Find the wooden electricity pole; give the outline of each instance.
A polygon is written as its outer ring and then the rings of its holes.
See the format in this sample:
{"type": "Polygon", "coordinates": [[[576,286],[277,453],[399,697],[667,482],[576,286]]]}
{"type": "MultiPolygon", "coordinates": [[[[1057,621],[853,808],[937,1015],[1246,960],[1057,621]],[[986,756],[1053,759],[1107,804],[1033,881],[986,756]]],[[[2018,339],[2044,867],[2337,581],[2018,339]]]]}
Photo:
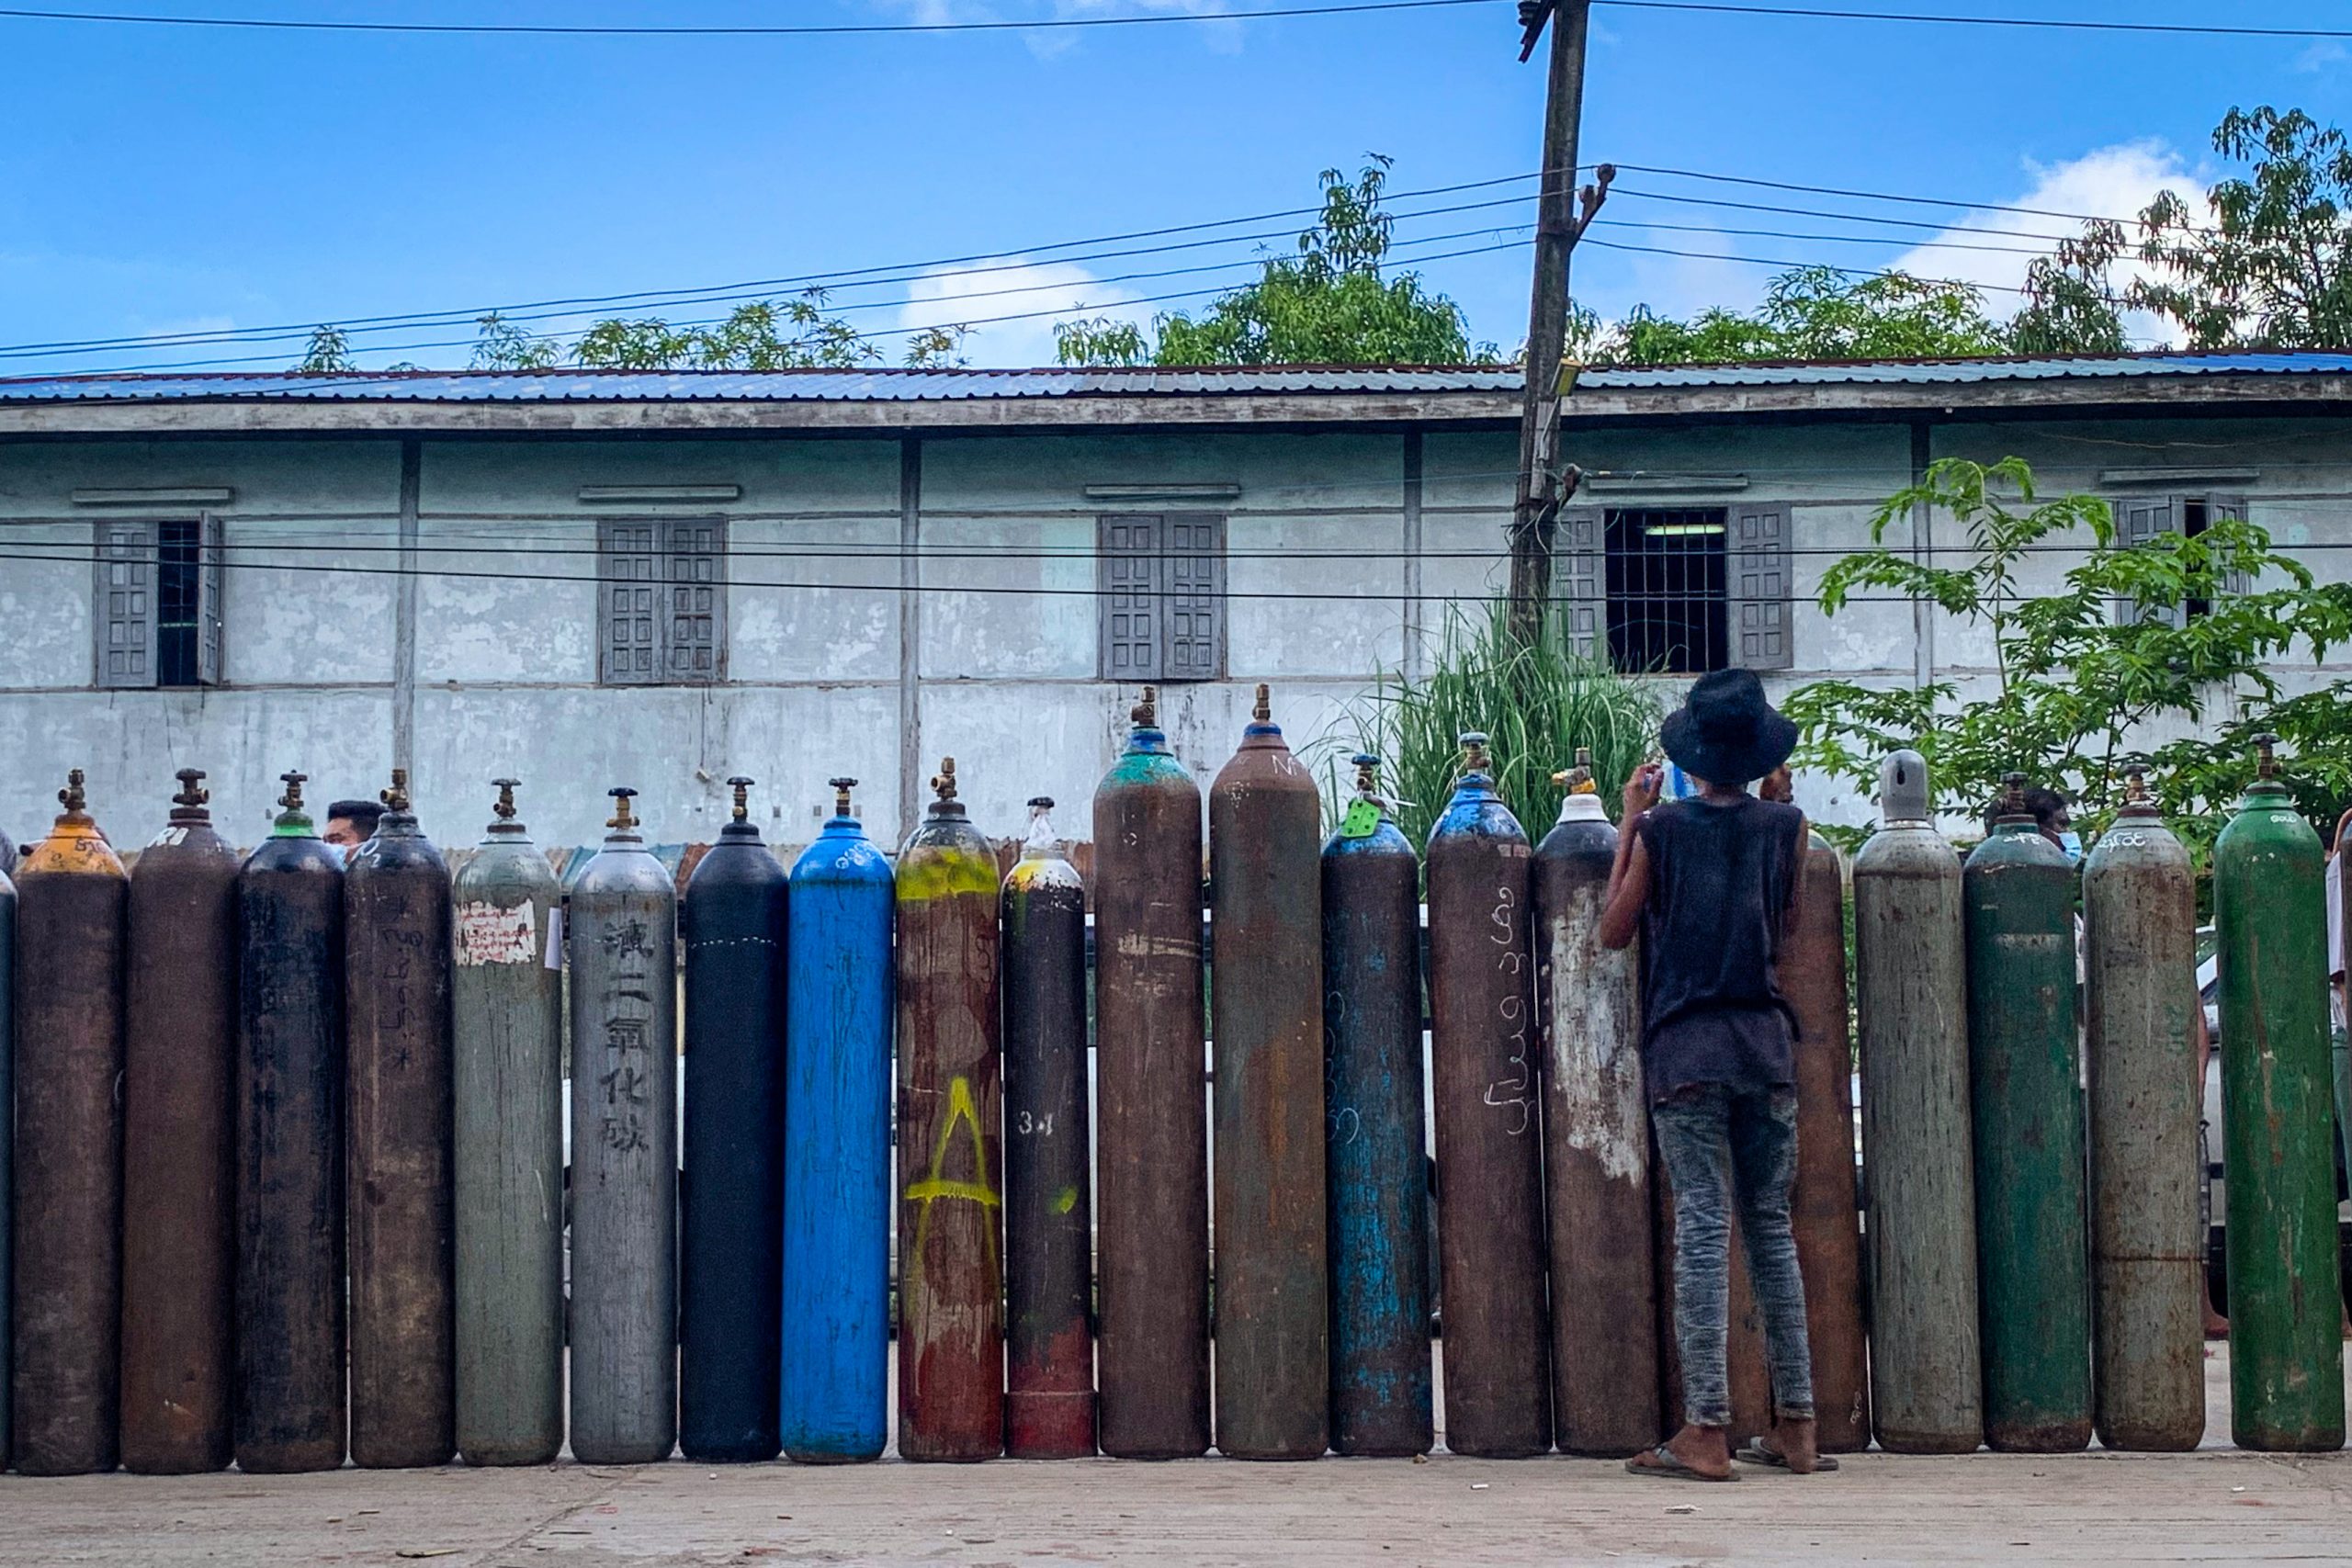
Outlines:
{"type": "Polygon", "coordinates": [[[1521,61],[1528,60],[1548,23],[1553,23],[1546,107],[1516,501],[1510,528],[1510,627],[1521,645],[1534,642],[1551,591],[1553,538],[1563,496],[1556,470],[1557,387],[1567,322],[1569,263],[1574,244],[1602,203],[1613,170],[1603,165],[1594,185],[1585,187],[1580,213],[1576,182],[1589,0],[1521,0],[1521,61]]]}

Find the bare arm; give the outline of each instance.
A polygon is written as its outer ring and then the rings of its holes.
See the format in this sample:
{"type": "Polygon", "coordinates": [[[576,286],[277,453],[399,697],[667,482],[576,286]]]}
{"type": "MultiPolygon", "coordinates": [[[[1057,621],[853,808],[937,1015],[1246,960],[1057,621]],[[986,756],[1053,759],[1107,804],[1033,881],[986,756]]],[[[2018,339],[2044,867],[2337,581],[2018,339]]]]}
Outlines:
{"type": "Polygon", "coordinates": [[[1600,940],[1608,949],[1620,950],[1629,945],[1636,932],[1648,897],[1650,879],[1649,861],[1640,830],[1644,817],[1657,802],[1663,781],[1663,769],[1654,764],[1645,764],[1627,781],[1623,796],[1623,821],[1599,931],[1600,940]]]}

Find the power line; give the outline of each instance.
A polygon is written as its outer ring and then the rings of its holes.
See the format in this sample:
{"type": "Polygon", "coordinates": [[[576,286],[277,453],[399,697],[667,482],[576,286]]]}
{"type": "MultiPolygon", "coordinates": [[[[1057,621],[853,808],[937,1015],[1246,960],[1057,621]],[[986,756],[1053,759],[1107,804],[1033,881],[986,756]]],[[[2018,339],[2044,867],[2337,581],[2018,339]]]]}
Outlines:
{"type": "MultiPolygon", "coordinates": [[[[1658,166],[1621,164],[1614,165],[1622,172],[1657,175],[1710,183],[1728,184],[1801,194],[1830,196],[1852,199],[2050,218],[2080,222],[2107,222],[2125,220],[2048,209],[1821,186],[1658,166]]],[[[2184,225],[2196,232],[2219,232],[2208,226],[2184,225]]]]}
{"type": "MultiPolygon", "coordinates": [[[[1703,252],[1673,247],[1643,245],[1587,237],[1586,243],[1614,251],[1730,262],[1791,270],[1817,267],[1849,276],[1881,279],[1897,278],[1933,286],[1989,290],[2022,296],[2030,292],[2020,287],[1949,278],[1922,278],[1910,274],[1873,269],[1839,266],[1833,264],[1751,256],[1718,252],[1703,252]]],[[[1640,368],[1644,367],[1624,367],[1612,368],[1640,368]]]]}
{"type": "Polygon", "coordinates": [[[1613,220],[1599,219],[1591,226],[1612,228],[1743,237],[1758,237],[1833,243],[1885,246],[1905,244],[1914,249],[1939,249],[2047,258],[2057,254],[2051,248],[2020,247],[1930,240],[1905,241],[1884,236],[1828,234],[1779,230],[1649,221],[1638,219],[1613,220]]]}
{"type": "Polygon", "coordinates": [[[1351,0],[1341,4],[1243,10],[1196,11],[1014,20],[845,24],[720,25],[594,25],[362,22],[0,8],[0,18],[9,19],[273,31],[424,35],[594,37],[808,37],[1061,30],[1198,22],[1223,22],[1419,11],[1487,4],[1490,0],[1351,0]]]}
{"type": "MultiPolygon", "coordinates": [[[[1130,299],[1076,303],[1053,309],[1007,313],[938,324],[967,328],[1204,298],[1227,292],[1227,287],[1212,287],[1130,299]]],[[[134,370],[97,372],[104,375],[128,375],[261,364],[284,365],[282,354],[204,359],[142,366],[134,370]]],[[[1531,243],[1526,240],[1516,240],[1408,258],[1416,265],[1519,248],[1531,243]]],[[[368,345],[368,353],[389,354],[448,347],[471,347],[477,340],[472,338],[368,345]]],[[[853,343],[910,335],[935,329],[932,327],[897,327],[846,333],[826,339],[827,343],[853,343]]],[[[668,324],[675,327],[717,326],[724,318],[710,318],[668,324]]],[[[542,333],[526,335],[539,340],[570,333],[542,333]]],[[[22,379],[46,379],[50,377],[36,375],[22,379]]]]}
{"type": "Polygon", "coordinates": [[[1738,5],[1714,0],[1593,0],[1594,5],[1626,9],[1812,19],[1848,20],[2026,29],[2041,29],[2174,36],[2317,39],[2352,39],[2352,29],[2113,21],[2050,17],[2007,17],[1961,14],[1888,12],[1814,6],[1738,5]]]}
{"type": "MultiPolygon", "coordinates": [[[[1012,265],[1046,262],[1073,263],[1186,246],[1143,247],[1134,251],[1064,256],[1047,254],[1317,214],[1325,209],[1318,204],[1037,245],[1011,246],[955,256],[690,288],[549,299],[497,305],[345,318],[325,323],[347,330],[456,325],[492,313],[511,318],[517,312],[575,307],[584,310],[623,304],[650,309],[674,304],[705,303],[718,298],[764,295],[815,287],[850,288],[899,280],[872,276],[903,272],[920,276],[974,262],[998,262],[1013,255],[1029,259],[1012,265]]],[[[39,354],[202,344],[254,339],[307,336],[322,322],[304,321],[250,327],[104,338],[0,344],[0,355],[19,356],[39,354]]],[[[1385,194],[1385,200],[1408,200],[1482,189],[1539,178],[1540,170],[1521,174],[1385,194]]],[[[1392,214],[1398,220],[1510,204],[1526,197],[1516,197],[1392,214]]],[[[1245,235],[1227,235],[1190,243],[1201,246],[1282,235],[1284,230],[1245,235]]]]}
{"type": "MultiPolygon", "coordinates": [[[[1130,586],[1070,588],[1046,586],[836,581],[785,581],[730,578],[721,586],[729,589],[904,593],[1078,598],[1133,595],[1130,586]]],[[[641,583],[644,580],[537,572],[493,572],[453,568],[262,562],[222,560],[214,564],[230,570],[454,579],[596,586],[608,582],[641,583]]],[[[1385,606],[1403,603],[1459,604],[1466,595],[1377,590],[1359,592],[1198,588],[1186,590],[1187,596],[1222,601],[1351,603],[1385,606]]],[[[85,553],[34,554],[22,550],[0,550],[0,560],[92,567],[107,558],[94,547],[85,553]]],[[[1685,603],[1692,596],[1683,592],[1611,593],[1612,602],[1685,603]]],[[[1847,594],[1845,603],[1915,604],[1921,601],[1912,594],[1847,594]]],[[[1509,565],[1507,553],[1491,557],[1498,567],[1509,565]]],[[[49,548],[72,551],[74,547],[59,545],[49,548]]]]}
{"type": "MultiPolygon", "coordinates": [[[[1955,232],[2061,242],[2075,237],[2072,234],[2004,229],[1951,221],[1938,221],[1762,202],[1746,202],[1727,197],[1697,196],[1635,189],[1621,184],[1611,186],[1611,200],[1630,198],[1679,205],[1870,224],[1936,233],[1955,232]]],[[[1886,236],[1886,243],[1905,243],[1894,236],[1886,236]]],[[[2122,223],[2132,220],[2110,220],[2122,223]]]]}

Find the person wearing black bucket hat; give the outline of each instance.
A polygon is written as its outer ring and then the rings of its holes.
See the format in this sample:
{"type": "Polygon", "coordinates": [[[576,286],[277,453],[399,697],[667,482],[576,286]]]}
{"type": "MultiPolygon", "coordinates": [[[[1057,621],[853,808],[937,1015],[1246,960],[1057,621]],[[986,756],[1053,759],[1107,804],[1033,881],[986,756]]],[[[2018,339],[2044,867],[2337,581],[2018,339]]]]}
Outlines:
{"type": "Polygon", "coordinates": [[[1771,707],[1754,672],[1738,669],[1703,675],[1661,728],[1660,745],[1675,764],[1702,786],[1698,796],[1659,805],[1660,767],[1645,765],[1624,788],[1624,821],[1600,933],[1603,944],[1620,949],[1642,935],[1643,1059],[1654,1132],[1675,1202],[1674,1318],[1685,1396],[1685,1425],[1672,1438],[1626,1462],[1638,1476],[1702,1481],[1738,1480],[1728,1446],[1727,1320],[1729,1222],[1735,1205],[1766,1335],[1774,1400],[1773,1431],[1737,1451],[1738,1461],[1803,1474],[1838,1467],[1817,1452],[1804,1292],[1789,1215],[1795,1165],[1794,1020],[1774,972],[1801,886],[1807,823],[1794,805],[1748,793],[1749,783],[1769,780],[1765,794],[1786,796],[1784,767],[1797,742],[1796,726],[1771,707]]]}

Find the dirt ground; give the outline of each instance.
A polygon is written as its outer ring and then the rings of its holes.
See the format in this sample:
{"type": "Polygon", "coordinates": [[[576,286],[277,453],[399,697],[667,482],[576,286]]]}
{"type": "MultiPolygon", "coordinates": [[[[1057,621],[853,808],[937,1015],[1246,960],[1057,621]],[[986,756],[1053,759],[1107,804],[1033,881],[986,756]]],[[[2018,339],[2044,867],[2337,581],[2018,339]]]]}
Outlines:
{"type": "Polygon", "coordinates": [[[614,1470],[566,1464],[520,1471],[357,1472],[300,1477],[0,1479],[0,1562],[32,1564],[447,1563],[452,1568],[600,1568],[603,1564],[927,1563],[970,1565],[1148,1562],[1158,1568],[1239,1563],[1357,1564],[2053,1562],[2352,1562],[2352,1456],[2256,1456],[2227,1448],[2226,1356],[2209,1361],[2209,1445],[2197,1454],[1937,1459],[1849,1455],[1840,1474],[1807,1479],[1759,1472],[1730,1487],[1642,1481],[1597,1461],[1337,1461],[1276,1466],[1213,1460],[1154,1465],[1111,1461],[718,1469],[681,1462],[614,1470]]]}

